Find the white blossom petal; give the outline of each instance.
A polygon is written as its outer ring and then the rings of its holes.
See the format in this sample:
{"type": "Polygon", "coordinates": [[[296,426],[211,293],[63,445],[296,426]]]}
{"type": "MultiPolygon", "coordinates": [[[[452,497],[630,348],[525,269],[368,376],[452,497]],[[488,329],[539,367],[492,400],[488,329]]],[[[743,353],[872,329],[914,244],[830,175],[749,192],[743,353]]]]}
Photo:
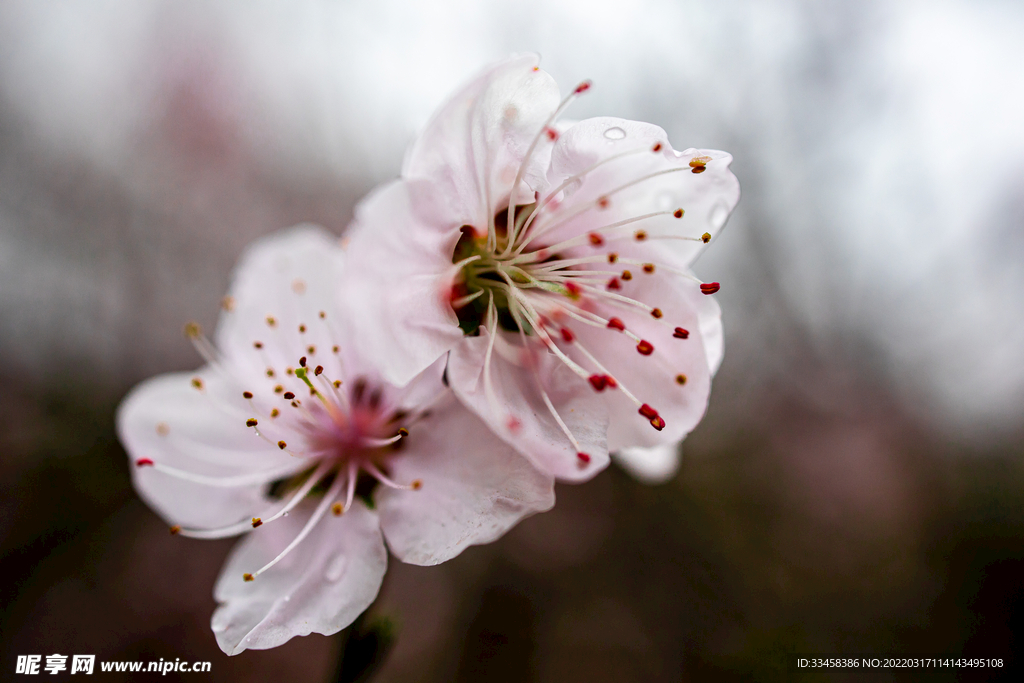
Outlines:
{"type": "MultiPolygon", "coordinates": [[[[525,153],[559,103],[558,86],[547,73],[536,68],[539,61],[538,55],[528,54],[510,59],[490,67],[447,101],[420,135],[406,156],[401,176],[408,179],[429,179],[439,184],[449,213],[457,226],[467,224],[484,230],[492,216],[489,212],[492,205],[506,203],[525,153]]],[[[535,168],[544,168],[550,151],[550,145],[539,145],[536,151],[535,168]]]]}
{"type": "Polygon", "coordinates": [[[291,514],[255,530],[233,550],[216,585],[214,597],[220,603],[211,622],[218,644],[226,654],[235,655],[247,649],[266,649],[278,646],[295,637],[316,633],[330,635],[346,627],[373,602],[380,588],[386,568],[387,555],[376,514],[357,502],[341,517],[327,513],[296,548],[273,567],[252,581],[244,581],[243,575],[254,571],[269,562],[294,539],[309,518],[313,505],[306,503],[291,514]]]}
{"type": "Polygon", "coordinates": [[[528,458],[539,469],[561,480],[580,481],[590,479],[609,463],[606,434],[608,419],[604,403],[588,385],[547,353],[535,354],[534,360],[538,365],[536,374],[496,353],[492,354],[490,374],[493,392],[489,397],[484,369],[488,340],[487,329],[481,328],[479,336],[467,338],[450,353],[448,372],[450,386],[460,401],[480,416],[498,436],[528,458]],[[579,444],[579,449],[573,446],[544,402],[537,379],[538,375],[556,411],[579,444]],[[579,457],[580,451],[588,457],[585,461],[579,457]]]}
{"type": "Polygon", "coordinates": [[[263,492],[271,481],[306,468],[310,464],[282,453],[257,437],[245,424],[247,412],[240,390],[236,392],[215,370],[205,368],[194,373],[176,373],[155,377],[135,387],[118,409],[117,426],[119,436],[131,458],[130,466],[134,485],[145,501],[170,523],[189,527],[208,528],[228,525],[258,514],[268,504],[263,492]],[[135,463],[148,461],[207,478],[226,480],[244,478],[252,482],[245,485],[213,486],[184,479],[135,463]],[[202,390],[197,389],[191,382],[201,377],[202,390]]]}
{"type": "Polygon", "coordinates": [[[360,354],[381,370],[385,380],[403,386],[461,340],[462,333],[450,304],[451,284],[455,271],[451,260],[461,222],[434,220],[437,188],[425,182],[413,183],[397,181],[377,190],[364,200],[356,210],[356,217],[347,234],[348,250],[356,258],[350,259],[344,280],[346,314],[358,331],[353,337],[360,354]]]}
{"type": "Polygon", "coordinates": [[[479,418],[452,399],[434,411],[429,425],[420,430],[413,428],[400,455],[392,460],[391,477],[400,483],[419,481],[423,485],[417,490],[381,489],[376,498],[385,537],[392,552],[404,562],[421,565],[432,565],[447,561],[469,546],[493,542],[526,516],[551,509],[554,504],[553,478],[538,471],[522,456],[492,434],[479,418]]]}
{"type": "Polygon", "coordinates": [[[649,484],[658,484],[666,482],[675,476],[679,469],[681,459],[679,443],[667,443],[648,448],[636,447],[622,449],[612,453],[612,459],[640,481],[649,484]]]}

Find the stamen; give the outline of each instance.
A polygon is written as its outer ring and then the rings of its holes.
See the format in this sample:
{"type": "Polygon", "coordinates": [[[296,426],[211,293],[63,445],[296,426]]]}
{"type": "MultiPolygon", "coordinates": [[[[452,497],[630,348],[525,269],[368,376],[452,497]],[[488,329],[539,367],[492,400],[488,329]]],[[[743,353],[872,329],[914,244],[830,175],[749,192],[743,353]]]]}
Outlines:
{"type": "Polygon", "coordinates": [[[341,477],[336,477],[329,490],[312,514],[307,522],[293,541],[278,555],[268,563],[252,574],[244,574],[242,578],[246,581],[251,581],[272,567],[295,548],[308,535],[330,507],[340,491],[342,483],[341,477]]]}
{"type": "Polygon", "coordinates": [[[136,461],[136,467],[151,467],[157,471],[182,480],[213,487],[230,488],[263,484],[274,480],[291,473],[295,471],[295,465],[291,464],[286,468],[281,468],[260,472],[228,477],[221,477],[202,475],[171,467],[155,462],[149,458],[141,458],[136,461]]]}
{"type": "Polygon", "coordinates": [[[703,294],[708,295],[713,294],[720,290],[720,284],[717,282],[710,283],[700,284],[700,289],[703,294]]]}
{"type": "Polygon", "coordinates": [[[407,485],[400,485],[388,478],[376,465],[369,461],[365,461],[362,465],[364,469],[382,484],[390,488],[400,490],[419,490],[422,486],[422,481],[417,479],[407,485]]]}

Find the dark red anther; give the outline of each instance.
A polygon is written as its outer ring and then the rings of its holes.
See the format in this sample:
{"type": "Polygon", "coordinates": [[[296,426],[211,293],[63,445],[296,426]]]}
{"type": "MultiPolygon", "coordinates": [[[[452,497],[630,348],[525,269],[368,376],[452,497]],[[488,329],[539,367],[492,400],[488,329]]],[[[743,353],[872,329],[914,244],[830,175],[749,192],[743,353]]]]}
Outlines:
{"type": "Polygon", "coordinates": [[[589,454],[582,452],[578,452],[577,457],[579,461],[581,466],[591,463],[591,457],[589,454]]]}
{"type": "Polygon", "coordinates": [[[680,327],[676,327],[673,333],[673,337],[680,339],[687,339],[689,335],[689,331],[684,328],[680,327]]]}
{"type": "Polygon", "coordinates": [[[644,403],[639,409],[638,413],[647,419],[652,420],[659,416],[657,411],[648,404],[644,403]]]}
{"type": "Polygon", "coordinates": [[[659,142],[652,147],[652,152],[656,152],[654,153],[660,152],[662,148],[662,144],[659,142]]]}
{"type": "Polygon", "coordinates": [[[716,282],[706,283],[700,285],[700,289],[703,294],[708,295],[714,294],[720,290],[720,283],[716,282]]]}
{"type": "Polygon", "coordinates": [[[324,370],[322,365],[317,365],[314,371],[314,376],[318,376],[323,373],[324,370]]]}
{"type": "Polygon", "coordinates": [[[596,233],[589,233],[589,240],[591,245],[596,246],[600,246],[604,244],[604,238],[600,235],[596,233]]]}
{"type": "Polygon", "coordinates": [[[608,254],[608,263],[613,264],[618,260],[618,254],[613,252],[608,254]]]}
{"type": "Polygon", "coordinates": [[[606,375],[594,374],[589,377],[588,380],[596,392],[600,392],[607,388],[608,384],[606,375]]]}
{"type": "Polygon", "coordinates": [[[573,332],[568,328],[561,328],[560,332],[563,340],[567,343],[571,343],[575,341],[575,336],[573,332]]]}
{"type": "Polygon", "coordinates": [[[608,282],[605,289],[612,290],[620,290],[621,286],[620,282],[618,278],[613,276],[608,282]]]}
{"type": "Polygon", "coordinates": [[[574,91],[575,94],[580,94],[589,90],[592,84],[590,80],[585,80],[576,87],[574,91]]]}
{"type": "Polygon", "coordinates": [[[654,350],[653,345],[649,342],[645,340],[641,340],[636,347],[638,352],[642,355],[648,356],[652,354],[654,350]]]}
{"type": "Polygon", "coordinates": [[[663,430],[666,425],[664,419],[659,416],[657,416],[650,420],[650,424],[658,431],[663,430]]]}
{"type": "Polygon", "coordinates": [[[603,209],[608,207],[609,203],[609,198],[603,196],[598,199],[598,206],[603,209]]]}
{"type": "Polygon", "coordinates": [[[288,391],[283,394],[283,397],[287,400],[291,400],[295,398],[295,394],[292,392],[288,391]]]}
{"type": "Polygon", "coordinates": [[[569,281],[564,284],[569,296],[574,299],[579,298],[581,291],[580,287],[576,283],[569,281]]]}
{"type": "Polygon", "coordinates": [[[152,466],[155,464],[153,460],[149,458],[141,458],[135,461],[136,467],[152,466]]]}
{"type": "Polygon", "coordinates": [[[303,356],[299,358],[299,363],[302,368],[306,367],[307,357],[303,356]]]}
{"type": "Polygon", "coordinates": [[[545,132],[549,140],[554,141],[558,138],[558,133],[554,128],[548,127],[545,132]]]}
{"type": "Polygon", "coordinates": [[[659,319],[663,317],[663,312],[658,308],[654,308],[651,310],[651,314],[655,319],[659,319]]]}
{"type": "Polygon", "coordinates": [[[607,327],[613,329],[620,331],[624,331],[626,329],[624,323],[618,317],[613,317],[608,320],[607,327]]]}
{"type": "Polygon", "coordinates": [[[683,217],[684,213],[683,208],[682,210],[681,208],[676,210],[673,214],[674,217],[678,219],[683,217]]]}
{"type": "Polygon", "coordinates": [[[605,375],[606,384],[609,389],[615,389],[618,385],[617,381],[613,377],[609,375],[605,375]]]}

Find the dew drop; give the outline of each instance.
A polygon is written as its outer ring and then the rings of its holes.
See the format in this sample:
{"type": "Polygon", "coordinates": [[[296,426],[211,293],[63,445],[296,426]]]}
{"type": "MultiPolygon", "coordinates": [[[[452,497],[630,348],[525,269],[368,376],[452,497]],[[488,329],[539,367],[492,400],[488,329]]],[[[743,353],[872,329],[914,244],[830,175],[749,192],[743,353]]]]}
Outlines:
{"type": "Polygon", "coordinates": [[[623,128],[617,127],[611,127],[605,130],[604,135],[607,139],[614,140],[620,140],[626,137],[626,132],[623,128]]]}
{"type": "Polygon", "coordinates": [[[285,602],[289,602],[291,598],[291,596],[290,595],[286,595],[282,598],[285,602]]]}
{"type": "Polygon", "coordinates": [[[337,555],[330,563],[325,574],[328,581],[338,581],[343,575],[347,567],[347,558],[343,555],[337,555]]]}

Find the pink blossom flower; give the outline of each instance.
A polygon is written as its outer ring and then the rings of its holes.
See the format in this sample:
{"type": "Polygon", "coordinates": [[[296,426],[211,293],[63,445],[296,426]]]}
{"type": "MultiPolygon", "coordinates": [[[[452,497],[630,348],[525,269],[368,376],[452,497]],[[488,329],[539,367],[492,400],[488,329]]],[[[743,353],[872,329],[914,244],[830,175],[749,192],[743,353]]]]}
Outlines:
{"type": "Polygon", "coordinates": [[[134,484],[142,497],[184,537],[217,538],[249,533],[231,555],[214,590],[219,605],[211,623],[220,647],[229,654],[277,646],[297,635],[334,633],[348,625],[375,599],[387,564],[385,542],[400,560],[425,566],[449,560],[468,546],[493,541],[526,516],[553,506],[553,481],[493,435],[478,418],[455,401],[441,382],[442,363],[433,363],[402,389],[392,386],[349,343],[358,328],[338,314],[344,253],[334,240],[320,229],[302,226],[264,239],[250,248],[239,265],[213,344],[192,324],[185,329],[209,364],[194,373],[165,374],[142,383],[123,401],[118,414],[118,433],[132,460],[134,484]]]}
{"type": "Polygon", "coordinates": [[[365,352],[379,362],[389,380],[401,385],[448,351],[447,378],[456,395],[487,422],[496,433],[547,472],[565,480],[586,480],[608,463],[608,451],[676,443],[697,425],[707,406],[711,379],[723,356],[720,311],[712,296],[720,284],[700,282],[688,268],[717,235],[740,196],[729,153],[703,149],[673,150],[663,129],[650,124],[602,116],[564,127],[556,120],[569,104],[591,87],[586,81],[561,100],[554,82],[531,55],[516,57],[488,69],[446,102],[408,152],[401,179],[380,188],[361,203],[349,233],[353,267],[348,271],[355,316],[364,321],[365,352]]]}

